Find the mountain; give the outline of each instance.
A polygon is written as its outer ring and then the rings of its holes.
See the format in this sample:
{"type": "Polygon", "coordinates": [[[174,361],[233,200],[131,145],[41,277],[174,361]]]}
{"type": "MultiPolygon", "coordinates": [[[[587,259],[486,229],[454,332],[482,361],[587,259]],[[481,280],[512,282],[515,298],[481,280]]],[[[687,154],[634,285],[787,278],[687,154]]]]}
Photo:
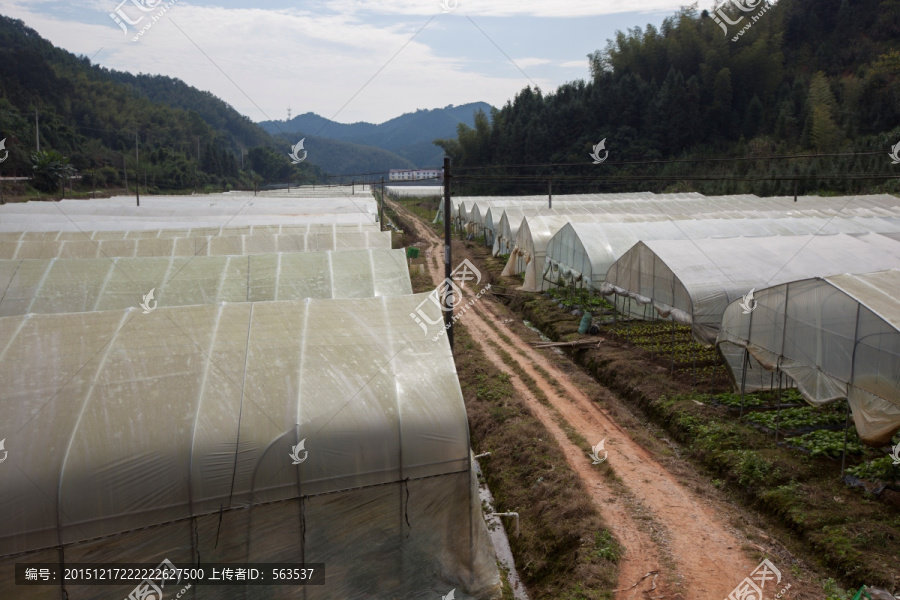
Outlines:
{"type": "MultiPolygon", "coordinates": [[[[414,164],[405,158],[381,148],[357,144],[321,137],[306,135],[304,141],[304,148],[308,153],[306,161],[335,176],[339,175],[368,173],[370,178],[378,178],[383,174],[387,180],[387,172],[394,168],[408,169],[415,168],[414,164]]],[[[303,133],[292,136],[276,136],[277,140],[282,140],[285,148],[291,146],[304,137],[303,133]]],[[[351,179],[342,178],[347,181],[351,179]]]]}
{"type": "MultiPolygon", "coordinates": [[[[32,167],[35,146],[35,112],[38,116],[41,154],[37,163],[56,170],[69,164],[99,187],[118,187],[139,174],[141,183],[154,191],[174,191],[194,189],[218,190],[284,180],[326,181],[325,172],[311,164],[292,165],[287,155],[288,147],[215,96],[168,77],[123,73],[92,65],[87,57],[75,55],[52,45],[21,21],[0,15],[0,136],[10,154],[0,167],[2,175],[39,175],[32,167]]],[[[54,193],[58,176],[38,177],[30,184],[54,193]]]]}
{"type": "Polygon", "coordinates": [[[702,192],[708,194],[755,193],[761,195],[900,192],[896,170],[889,162],[890,147],[900,139],[900,54],[896,42],[900,35],[900,3],[896,0],[780,0],[776,3],[738,2],[720,4],[714,14],[691,5],[666,18],[661,27],[630,28],[590,55],[591,80],[570,82],[547,94],[527,87],[488,120],[484,119],[441,142],[458,167],[491,167],[479,172],[494,179],[463,187],[467,194],[530,193],[546,190],[550,174],[555,192],[641,189],[702,192]],[[591,147],[605,140],[604,164],[591,164],[591,147]],[[540,164],[525,171],[501,168],[509,164],[540,164]],[[782,159],[768,157],[812,154],[822,157],[782,159]]]}
{"type": "MultiPolygon", "coordinates": [[[[402,115],[380,124],[361,122],[346,124],[339,123],[313,113],[300,114],[289,121],[265,121],[258,124],[272,135],[282,133],[295,137],[312,136],[380,148],[406,159],[413,167],[422,168],[440,166],[445,152],[433,143],[436,139],[454,136],[459,124],[474,125],[474,114],[480,110],[490,115],[493,109],[488,103],[477,102],[458,106],[450,105],[440,109],[424,109],[402,115]]],[[[407,168],[399,164],[392,168],[407,168]]]]}

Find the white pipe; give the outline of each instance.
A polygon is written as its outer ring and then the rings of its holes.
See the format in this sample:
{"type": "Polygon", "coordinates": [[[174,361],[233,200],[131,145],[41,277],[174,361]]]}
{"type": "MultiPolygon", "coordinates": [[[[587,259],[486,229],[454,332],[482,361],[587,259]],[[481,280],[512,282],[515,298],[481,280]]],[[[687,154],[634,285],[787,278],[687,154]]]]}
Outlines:
{"type": "Polygon", "coordinates": [[[491,455],[491,452],[486,452],[474,456],[475,459],[477,459],[491,455]]]}
{"type": "Polygon", "coordinates": [[[489,513],[489,516],[504,517],[514,517],[515,521],[515,534],[517,538],[520,534],[519,523],[519,514],[516,512],[506,512],[504,513],[489,513]]]}

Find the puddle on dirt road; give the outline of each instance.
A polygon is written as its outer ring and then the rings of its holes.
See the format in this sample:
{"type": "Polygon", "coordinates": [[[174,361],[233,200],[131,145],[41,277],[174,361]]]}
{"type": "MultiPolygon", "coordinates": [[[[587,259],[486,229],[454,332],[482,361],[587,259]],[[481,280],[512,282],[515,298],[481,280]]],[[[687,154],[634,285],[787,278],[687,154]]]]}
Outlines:
{"type": "Polygon", "coordinates": [[[496,556],[502,567],[506,572],[506,577],[516,600],[529,600],[525,587],[520,580],[516,570],[511,550],[504,526],[499,517],[488,515],[496,512],[493,502],[493,498],[491,493],[484,481],[478,460],[474,460],[479,486],[479,495],[484,512],[489,534],[494,548],[496,556]]]}

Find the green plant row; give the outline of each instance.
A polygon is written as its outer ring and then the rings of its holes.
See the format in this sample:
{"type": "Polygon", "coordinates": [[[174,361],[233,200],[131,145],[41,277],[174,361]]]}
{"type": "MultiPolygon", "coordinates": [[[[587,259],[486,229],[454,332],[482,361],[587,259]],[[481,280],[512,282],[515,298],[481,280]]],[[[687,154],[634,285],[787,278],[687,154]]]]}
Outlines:
{"type": "Polygon", "coordinates": [[[777,426],[783,429],[795,429],[805,427],[818,427],[843,424],[846,419],[846,415],[829,408],[802,407],[786,409],[779,411],[756,412],[745,416],[748,422],[773,429],[777,426]]]}
{"type": "Polygon", "coordinates": [[[885,456],[861,464],[855,467],[848,468],[846,472],[851,475],[864,479],[884,481],[889,483],[896,482],[900,482],[900,464],[894,464],[892,456],[885,456]]]}
{"type": "MultiPolygon", "coordinates": [[[[798,446],[806,449],[814,456],[827,456],[833,458],[839,458],[843,452],[845,436],[845,431],[818,430],[796,437],[787,438],[786,442],[791,445],[798,446]]],[[[847,435],[847,454],[864,454],[865,450],[858,438],[855,428],[851,427],[847,435]]]]}

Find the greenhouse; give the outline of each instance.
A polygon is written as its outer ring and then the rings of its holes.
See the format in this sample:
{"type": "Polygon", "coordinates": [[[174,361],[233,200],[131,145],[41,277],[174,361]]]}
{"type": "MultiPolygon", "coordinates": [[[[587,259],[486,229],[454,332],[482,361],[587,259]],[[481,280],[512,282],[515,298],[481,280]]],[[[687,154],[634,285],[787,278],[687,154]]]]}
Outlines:
{"type": "Polygon", "coordinates": [[[571,222],[561,228],[548,242],[541,289],[554,285],[562,278],[567,285],[586,286],[596,290],[605,280],[607,272],[614,262],[640,240],[681,239],[694,239],[706,237],[729,237],[845,233],[854,234],[900,232],[900,216],[894,217],[845,217],[832,218],[816,217],[737,219],[699,219],[675,221],[620,222],[615,223],[571,222]]]}
{"type": "Polygon", "coordinates": [[[802,279],[858,271],[861,265],[880,270],[900,267],[900,242],[883,235],[871,233],[857,236],[844,234],[761,237],[703,238],[688,240],[647,240],[639,242],[621,256],[610,268],[600,290],[605,296],[614,294],[636,301],[625,311],[635,318],[646,317],[644,306],[651,305],[660,316],[691,327],[695,338],[704,345],[714,345],[725,309],[730,303],[743,297],[753,290],[802,279]]]}
{"type": "Polygon", "coordinates": [[[146,218],[173,217],[228,217],[238,214],[245,215],[300,216],[323,214],[366,213],[373,215],[377,212],[377,204],[372,196],[329,198],[264,198],[249,196],[236,196],[218,195],[214,196],[145,196],[137,207],[135,197],[119,197],[95,199],[89,201],[64,199],[58,202],[30,201],[23,203],[13,203],[0,206],[0,214],[4,217],[22,214],[34,214],[80,216],[113,216],[125,218],[137,217],[146,218]]]}
{"type": "MultiPolygon", "coordinates": [[[[127,238],[105,238],[102,232],[91,232],[94,239],[84,239],[88,236],[72,233],[68,239],[42,241],[34,235],[27,234],[17,240],[10,240],[0,237],[0,259],[50,259],[59,257],[74,258],[125,257],[160,257],[246,255],[283,252],[312,252],[334,250],[351,250],[375,248],[391,249],[391,231],[363,230],[335,228],[331,231],[303,234],[199,235],[202,229],[191,230],[195,235],[184,237],[171,237],[165,236],[141,238],[130,232],[127,238]]],[[[59,232],[50,232],[52,237],[59,237],[59,232]]]]}
{"type": "Polygon", "coordinates": [[[154,289],[151,306],[179,306],[225,302],[296,300],[308,298],[352,298],[407,295],[413,294],[404,250],[379,249],[341,252],[307,252],[245,256],[225,256],[178,258],[117,258],[30,260],[0,260],[0,317],[35,313],[56,313],[116,310],[139,306],[143,295],[154,289]]]}
{"type": "MultiPolygon", "coordinates": [[[[741,355],[745,349],[748,357],[768,371],[779,370],[791,378],[807,401],[814,405],[821,405],[841,399],[848,399],[856,427],[861,439],[874,446],[887,445],[900,427],[900,269],[859,274],[844,274],[793,281],[755,291],[753,310],[747,313],[738,302],[732,302],[725,310],[716,344],[726,352],[741,355]]],[[[743,379],[743,361],[731,364],[733,376],[738,385],[743,379]]]]}
{"type": "Polygon", "coordinates": [[[385,193],[390,197],[398,198],[415,197],[439,197],[443,196],[443,186],[437,185],[428,186],[398,185],[385,186],[385,193]]]}
{"type": "MultiPolygon", "coordinates": [[[[304,598],[438,598],[455,589],[455,599],[498,598],[501,582],[481,511],[470,448],[466,414],[449,343],[430,339],[440,330],[441,310],[428,294],[362,299],[224,303],[160,308],[147,315],[135,308],[95,312],[0,317],[0,378],[4,383],[0,396],[8,457],[0,472],[0,569],[0,597],[18,597],[11,572],[17,562],[76,562],[158,563],[167,558],[177,566],[205,563],[324,562],[327,584],[304,586],[304,598]],[[417,312],[438,325],[422,328],[409,314],[417,312]]],[[[134,584],[61,589],[57,586],[32,587],[31,599],[57,600],[62,593],[83,600],[126,598],[134,584]]],[[[284,586],[198,587],[197,597],[254,599],[295,598],[296,588],[284,586]]]]}

